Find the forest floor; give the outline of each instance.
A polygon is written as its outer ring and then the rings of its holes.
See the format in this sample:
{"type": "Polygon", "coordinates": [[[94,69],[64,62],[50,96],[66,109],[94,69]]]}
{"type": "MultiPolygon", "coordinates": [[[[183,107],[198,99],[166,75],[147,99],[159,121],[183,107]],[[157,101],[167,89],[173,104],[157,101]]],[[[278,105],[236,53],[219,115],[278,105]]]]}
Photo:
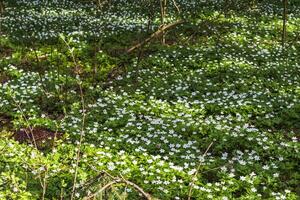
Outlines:
{"type": "Polygon", "coordinates": [[[0,199],[93,199],[96,195],[100,199],[223,199],[300,199],[300,144],[300,4],[291,0],[289,5],[287,33],[285,48],[281,43],[282,21],[282,6],[272,3],[259,3],[250,9],[243,3],[224,7],[221,1],[176,0],[176,6],[169,0],[165,23],[170,24],[183,18],[185,22],[165,32],[166,43],[162,44],[159,37],[129,53],[128,49],[144,40],[160,28],[159,7],[146,5],[143,1],[126,1],[116,0],[100,9],[92,3],[67,0],[63,1],[16,0],[7,3],[5,11],[1,17],[0,38],[0,199]],[[153,11],[153,21],[148,22],[153,11]]]}

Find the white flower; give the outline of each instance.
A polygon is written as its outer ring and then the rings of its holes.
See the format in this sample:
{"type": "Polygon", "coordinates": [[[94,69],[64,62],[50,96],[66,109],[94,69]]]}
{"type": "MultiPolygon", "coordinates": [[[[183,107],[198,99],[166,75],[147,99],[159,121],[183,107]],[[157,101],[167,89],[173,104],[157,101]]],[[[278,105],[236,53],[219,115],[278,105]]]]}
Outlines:
{"type": "Polygon", "coordinates": [[[253,171],[250,175],[251,177],[256,176],[256,175],[253,171]]]}
{"type": "Polygon", "coordinates": [[[226,172],[227,170],[226,166],[222,166],[220,169],[222,170],[220,171],[226,172]]]}
{"type": "Polygon", "coordinates": [[[270,167],[268,165],[264,165],[262,168],[265,170],[268,170],[270,167]]]}
{"type": "Polygon", "coordinates": [[[242,160],[239,160],[239,163],[242,165],[246,165],[246,162],[242,160]]]}
{"type": "Polygon", "coordinates": [[[284,160],[283,157],[279,157],[279,161],[283,161],[284,160]]]}
{"type": "Polygon", "coordinates": [[[192,175],[198,170],[195,169],[193,169],[189,171],[188,174],[188,175],[192,175]]]}
{"type": "Polygon", "coordinates": [[[34,152],[35,151],[31,152],[31,158],[35,158],[36,157],[36,153],[34,152]]]}
{"type": "Polygon", "coordinates": [[[109,162],[107,166],[108,169],[110,170],[114,170],[115,168],[115,166],[113,162],[109,162]]]}

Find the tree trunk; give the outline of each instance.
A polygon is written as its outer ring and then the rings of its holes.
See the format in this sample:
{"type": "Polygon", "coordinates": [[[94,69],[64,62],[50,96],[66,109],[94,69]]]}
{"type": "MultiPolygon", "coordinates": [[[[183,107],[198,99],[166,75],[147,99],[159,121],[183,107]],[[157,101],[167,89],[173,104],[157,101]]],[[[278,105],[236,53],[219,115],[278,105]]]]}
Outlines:
{"type": "Polygon", "coordinates": [[[167,0],[160,0],[161,17],[161,25],[163,32],[162,31],[162,36],[161,40],[162,44],[165,44],[165,31],[164,33],[165,20],[167,5],[167,0]]]}
{"type": "Polygon", "coordinates": [[[5,9],[4,5],[3,0],[0,0],[0,14],[2,14],[3,13],[5,9]]]}
{"type": "MultiPolygon", "coordinates": [[[[4,0],[0,0],[0,18],[1,18],[3,14],[5,9],[5,7],[3,1],[4,0]]],[[[0,21],[0,36],[2,33],[2,25],[0,21]]],[[[1,22],[1,19],[0,20],[1,22]]]]}
{"type": "Polygon", "coordinates": [[[287,12],[288,0],[282,0],[284,10],[283,8],[283,20],[282,35],[282,47],[286,46],[285,45],[287,32],[287,12]]]}

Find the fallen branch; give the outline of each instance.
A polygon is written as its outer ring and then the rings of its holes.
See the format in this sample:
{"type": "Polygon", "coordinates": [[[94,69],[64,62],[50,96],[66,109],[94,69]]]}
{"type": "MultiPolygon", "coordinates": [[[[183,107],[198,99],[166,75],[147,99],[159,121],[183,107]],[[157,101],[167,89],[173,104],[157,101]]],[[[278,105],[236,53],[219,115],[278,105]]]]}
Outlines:
{"type": "Polygon", "coordinates": [[[158,30],[150,35],[151,36],[147,38],[141,42],[135,45],[127,50],[127,53],[130,53],[136,49],[139,48],[149,42],[154,38],[157,37],[163,33],[167,30],[172,29],[172,28],[184,23],[186,21],[182,20],[178,20],[178,21],[172,23],[159,28],[158,30]]]}
{"type": "Polygon", "coordinates": [[[111,178],[115,179],[105,185],[99,190],[95,193],[91,194],[91,195],[84,198],[84,200],[89,200],[93,199],[99,194],[103,192],[107,189],[116,184],[118,184],[122,183],[128,185],[129,185],[139,192],[141,194],[148,200],[154,200],[149,193],[146,192],[140,187],[134,183],[124,179],[125,178],[120,178],[114,177],[107,172],[105,171],[101,172],[103,173],[110,177],[111,178]]]}

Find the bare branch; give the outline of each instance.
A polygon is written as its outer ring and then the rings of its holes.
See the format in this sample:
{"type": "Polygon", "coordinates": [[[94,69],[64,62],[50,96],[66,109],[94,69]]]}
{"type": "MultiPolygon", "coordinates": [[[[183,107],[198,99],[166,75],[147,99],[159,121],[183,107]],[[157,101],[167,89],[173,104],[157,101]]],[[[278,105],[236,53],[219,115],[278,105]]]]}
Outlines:
{"type": "Polygon", "coordinates": [[[105,185],[99,190],[95,193],[90,195],[90,196],[85,197],[84,200],[89,200],[93,199],[99,194],[103,192],[107,189],[116,184],[118,184],[122,183],[128,185],[132,187],[141,194],[148,200],[154,200],[149,193],[146,192],[140,187],[134,183],[123,178],[118,178],[114,177],[107,172],[105,171],[101,172],[104,173],[108,176],[112,178],[114,178],[114,180],[110,182],[105,185]]]}
{"type": "Polygon", "coordinates": [[[130,53],[136,49],[139,48],[145,44],[149,42],[154,38],[159,36],[160,35],[165,31],[173,28],[181,24],[185,23],[185,21],[183,20],[179,20],[177,21],[172,23],[165,26],[161,27],[155,32],[150,35],[151,36],[147,38],[141,42],[135,45],[127,50],[127,53],[130,53]]]}
{"type": "MultiPolygon", "coordinates": [[[[188,200],[191,200],[192,191],[195,181],[196,178],[199,172],[201,165],[201,164],[200,162],[195,173],[192,178],[192,180],[189,191],[188,196],[188,200]]],[[[204,157],[206,156],[209,150],[213,144],[213,142],[211,142],[204,153],[203,156],[204,157]]]]}

